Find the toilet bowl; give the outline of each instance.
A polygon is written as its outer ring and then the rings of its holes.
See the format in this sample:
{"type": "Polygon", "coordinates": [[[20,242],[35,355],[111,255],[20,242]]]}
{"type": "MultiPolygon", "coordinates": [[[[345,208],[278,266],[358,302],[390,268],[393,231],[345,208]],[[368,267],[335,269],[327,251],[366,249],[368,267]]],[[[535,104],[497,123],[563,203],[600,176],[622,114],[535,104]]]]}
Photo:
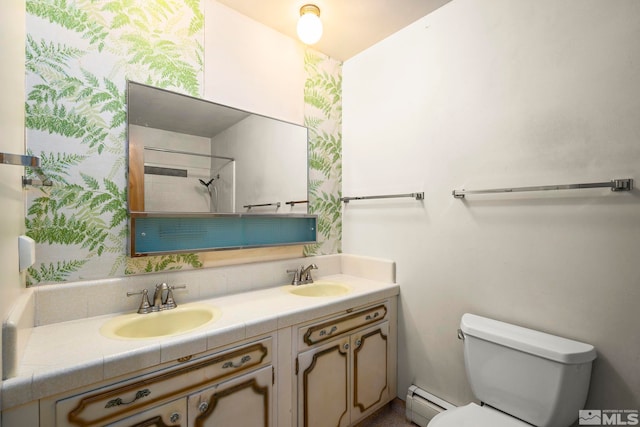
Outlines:
{"type": "Polygon", "coordinates": [[[591,373],[592,362],[596,357],[595,348],[591,345],[471,314],[463,314],[460,325],[461,335],[464,340],[464,354],[466,371],[474,395],[482,402],[483,407],[474,403],[442,412],[431,420],[429,427],[553,427],[567,427],[576,420],[586,401],[591,373]]]}

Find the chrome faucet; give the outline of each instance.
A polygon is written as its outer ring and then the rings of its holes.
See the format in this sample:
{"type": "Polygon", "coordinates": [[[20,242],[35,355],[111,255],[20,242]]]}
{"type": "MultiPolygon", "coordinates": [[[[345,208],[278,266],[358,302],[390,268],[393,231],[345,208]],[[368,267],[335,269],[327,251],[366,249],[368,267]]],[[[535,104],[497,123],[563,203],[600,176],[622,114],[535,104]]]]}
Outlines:
{"type": "Polygon", "coordinates": [[[168,294],[169,289],[167,283],[163,283],[159,284],[156,284],[153,299],[153,303],[152,307],[156,309],[153,311],[158,311],[160,306],[161,307],[164,305],[163,294],[165,290],[166,290],[168,294]]]}
{"type": "Polygon", "coordinates": [[[318,269],[317,265],[313,263],[306,267],[302,266],[301,265],[300,269],[287,270],[287,273],[292,273],[294,274],[291,285],[296,286],[302,284],[306,284],[313,283],[313,279],[311,275],[311,269],[318,269]]]}
{"type": "Polygon", "coordinates": [[[156,312],[176,308],[177,306],[173,297],[172,291],[175,289],[182,289],[186,288],[186,285],[173,286],[169,286],[165,283],[156,284],[153,299],[153,305],[149,301],[148,290],[144,289],[138,292],[127,292],[127,296],[138,295],[142,295],[142,299],[139,307],[137,311],[140,314],[147,314],[151,312],[156,312]]]}

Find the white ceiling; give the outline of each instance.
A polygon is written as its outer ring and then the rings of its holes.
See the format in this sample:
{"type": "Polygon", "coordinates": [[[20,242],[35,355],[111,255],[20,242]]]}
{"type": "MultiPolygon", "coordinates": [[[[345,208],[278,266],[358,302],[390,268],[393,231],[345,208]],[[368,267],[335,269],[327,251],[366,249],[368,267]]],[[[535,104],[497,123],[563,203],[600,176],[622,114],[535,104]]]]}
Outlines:
{"type": "Polygon", "coordinates": [[[373,45],[452,0],[216,0],[219,2],[263,24],[289,36],[297,39],[296,26],[301,6],[308,3],[316,4],[320,8],[324,31],[322,38],[313,48],[335,59],[344,61],[373,45]]]}

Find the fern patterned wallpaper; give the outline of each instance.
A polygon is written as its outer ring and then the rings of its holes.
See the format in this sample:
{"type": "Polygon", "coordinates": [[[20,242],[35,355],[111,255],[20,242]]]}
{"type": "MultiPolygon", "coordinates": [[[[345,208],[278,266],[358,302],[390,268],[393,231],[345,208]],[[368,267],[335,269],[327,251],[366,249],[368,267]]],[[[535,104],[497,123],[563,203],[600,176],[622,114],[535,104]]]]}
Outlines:
{"type": "MultiPolygon", "coordinates": [[[[126,112],[125,83],[130,79],[196,96],[203,96],[204,15],[201,0],[27,0],[26,93],[26,135],[28,152],[41,157],[43,170],[55,185],[47,189],[32,189],[27,195],[26,218],[27,234],[36,241],[38,263],[28,270],[28,284],[34,284],[77,280],[84,277],[103,277],[152,271],[202,267],[198,253],[132,259],[127,256],[126,156],[126,112]]],[[[336,253],[341,251],[341,63],[309,49],[304,55],[305,85],[304,91],[305,123],[310,133],[310,212],[318,215],[318,243],[305,248],[305,255],[336,253]]]]}

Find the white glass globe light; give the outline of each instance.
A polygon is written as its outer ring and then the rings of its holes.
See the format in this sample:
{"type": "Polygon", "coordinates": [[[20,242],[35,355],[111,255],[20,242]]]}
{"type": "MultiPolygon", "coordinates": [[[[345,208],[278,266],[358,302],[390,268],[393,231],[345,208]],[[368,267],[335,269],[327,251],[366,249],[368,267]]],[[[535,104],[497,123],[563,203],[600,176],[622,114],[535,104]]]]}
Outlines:
{"type": "Polygon", "coordinates": [[[297,26],[297,34],[302,42],[308,45],[312,45],[318,42],[322,36],[323,28],[319,15],[320,15],[320,11],[318,7],[314,5],[304,5],[300,10],[300,17],[297,26]]]}

